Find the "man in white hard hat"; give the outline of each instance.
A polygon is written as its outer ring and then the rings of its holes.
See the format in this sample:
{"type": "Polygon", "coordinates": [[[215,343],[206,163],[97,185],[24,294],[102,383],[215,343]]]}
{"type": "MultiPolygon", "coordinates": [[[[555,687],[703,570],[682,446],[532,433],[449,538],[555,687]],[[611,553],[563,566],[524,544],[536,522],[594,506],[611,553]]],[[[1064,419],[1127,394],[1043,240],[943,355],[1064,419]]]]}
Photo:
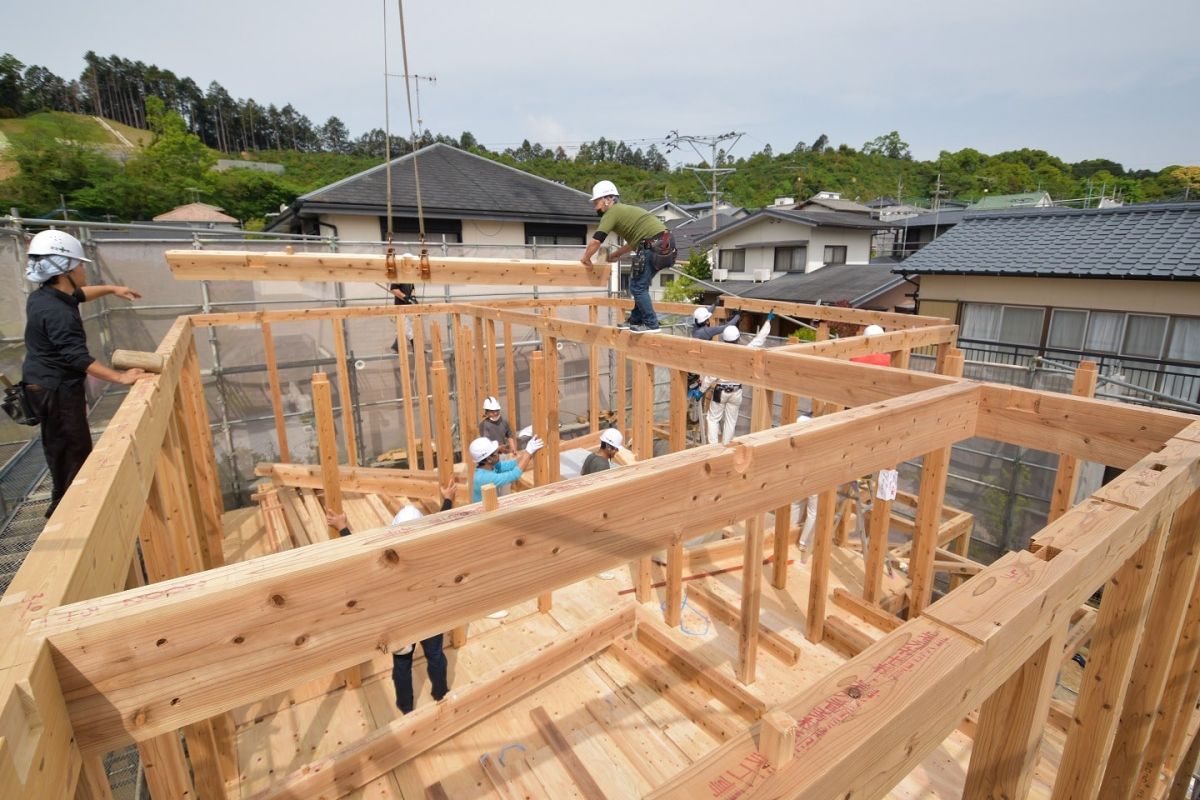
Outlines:
{"type": "Polygon", "coordinates": [[[593,185],[592,200],[596,212],[602,219],[580,262],[586,266],[591,266],[593,257],[611,232],[624,239],[625,244],[608,254],[608,261],[614,262],[627,253],[636,251],[631,269],[629,289],[635,305],[627,320],[619,326],[636,333],[659,331],[659,322],[650,298],[649,286],[656,271],[673,265],[676,251],[671,235],[659,219],[645,210],[619,202],[619,193],[612,181],[602,180],[593,185]]]}
{"type": "Polygon", "coordinates": [[[589,454],[583,463],[580,474],[585,475],[609,469],[612,465],[612,460],[623,447],[623,436],[620,431],[614,428],[607,428],[600,434],[600,443],[597,451],[589,454]]]}
{"type": "Polygon", "coordinates": [[[496,442],[500,447],[500,452],[503,456],[517,453],[517,447],[513,431],[509,422],[502,415],[501,405],[495,396],[487,396],[483,402],[483,416],[478,427],[479,436],[486,437],[496,442]]]}
{"type": "Polygon", "coordinates": [[[534,435],[528,442],[524,451],[520,452],[515,460],[500,460],[498,443],[486,437],[479,437],[471,442],[468,449],[469,455],[476,465],[472,489],[472,502],[482,501],[482,486],[489,484],[499,487],[506,486],[519,480],[534,454],[544,446],[543,440],[534,435]]]}
{"type": "Polygon", "coordinates": [[[87,417],[85,386],[87,375],[114,383],[131,384],[144,374],[140,369],[116,371],[96,361],[88,351],[79,305],[83,302],[112,294],[131,301],[142,296],[129,287],[106,285],[88,286],[84,265],[89,262],[78,239],[62,231],[50,230],[38,233],[29,244],[25,278],[40,285],[26,300],[25,354],[22,382],[31,411],[40,419],[42,444],[53,485],[47,517],[51,515],[93,448],[87,417]]]}
{"type": "MultiPolygon", "coordinates": [[[[433,699],[439,702],[449,691],[447,676],[448,666],[444,651],[443,634],[439,633],[420,641],[426,661],[426,667],[433,699]]],[[[404,714],[412,712],[415,705],[412,680],[412,664],[415,648],[414,644],[408,644],[393,652],[393,664],[392,675],[396,697],[397,708],[404,714]]],[[[423,514],[415,505],[407,504],[393,518],[392,525],[397,526],[422,518],[423,514]]],[[[455,480],[451,479],[446,485],[439,487],[443,500],[441,511],[449,510],[452,506],[457,487],[455,480]]],[[[326,513],[327,523],[339,529],[340,536],[348,536],[350,532],[345,514],[326,513]]]]}
{"type": "MultiPolygon", "coordinates": [[[[742,384],[710,376],[704,376],[701,381],[699,392],[701,396],[712,388],[713,394],[706,417],[706,443],[714,443],[718,441],[727,445],[733,438],[743,397],[742,384]]],[[[751,348],[761,348],[765,342],[774,316],[773,312],[769,312],[765,322],[747,346],[751,348]]],[[[740,331],[735,325],[727,325],[721,333],[722,342],[737,343],[740,339],[740,331]]]]}

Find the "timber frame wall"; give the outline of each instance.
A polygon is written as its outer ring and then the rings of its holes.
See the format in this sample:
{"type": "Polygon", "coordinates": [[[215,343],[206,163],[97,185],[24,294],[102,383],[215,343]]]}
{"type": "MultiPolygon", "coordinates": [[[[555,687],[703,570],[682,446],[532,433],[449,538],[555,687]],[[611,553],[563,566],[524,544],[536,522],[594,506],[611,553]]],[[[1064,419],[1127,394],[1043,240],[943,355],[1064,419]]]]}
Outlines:
{"type": "MultiPolygon", "coordinates": [[[[1106,587],[1092,633],[1092,650],[1055,786],[1054,798],[1150,796],[1162,767],[1180,764],[1200,687],[1200,423],[1188,415],[956,379],[955,328],[930,318],[740,300],[727,305],[830,322],[883,325],[893,332],[756,351],[667,335],[638,336],[596,324],[599,312],[629,302],[587,297],[565,301],[306,310],[180,317],[160,344],[163,374],[133,387],[0,604],[0,797],[12,798],[108,797],[100,756],[134,742],[158,784],[183,790],[190,779],[177,731],[184,730],[197,795],[211,797],[230,774],[228,711],[334,670],[351,670],[394,636],[412,641],[668,548],[672,573],[685,533],[746,521],[758,533],[764,514],[913,457],[924,456],[910,566],[912,618],[654,791],[651,797],[879,797],[933,751],[968,713],[980,709],[965,796],[1019,796],[1026,790],[1072,615],[1099,587],[1106,587]],[[632,431],[638,448],[647,448],[646,378],[656,366],[672,373],[672,420],[683,406],[682,374],[697,367],[782,396],[786,424],[799,396],[812,397],[826,413],[806,425],[774,424],[767,404],[756,404],[753,431],[730,444],[694,447],[618,469],[554,485],[556,399],[535,397],[535,428],[549,443],[536,487],[487,508],[468,506],[414,523],[402,536],[382,529],[236,564],[222,564],[220,503],[193,335],[199,326],[261,325],[268,368],[275,375],[271,328],[296,320],[395,316],[401,341],[405,314],[457,314],[448,340],[481,356],[471,363],[480,387],[499,392],[494,348],[497,324],[536,327],[544,340],[543,389],[558,380],[554,341],[562,338],[592,346],[592,433],[598,428],[597,353],[609,347],[634,366],[632,431]],[[1081,458],[1121,468],[1124,474],[1073,508],[1064,503],[1027,552],[1009,553],[930,605],[949,447],[973,435],[1060,453],[1065,476],[1081,458]],[[941,375],[849,363],[851,355],[889,351],[902,363],[911,348],[937,346],[941,375]],[[588,324],[554,317],[561,305],[590,307],[588,324]],[[397,585],[397,572],[420,563],[421,585],[397,585]],[[346,604],[346,587],[353,587],[353,616],[330,612],[346,604]],[[135,565],[138,539],[149,586],[135,565]]],[[[763,536],[747,535],[740,678],[753,681],[757,601],[763,536]]],[[[638,624],[626,614],[553,645],[579,660],[638,624]]],[[[815,586],[827,568],[831,529],[820,524],[812,559],[815,586]]],[[[823,592],[813,591],[805,634],[820,642],[825,620],[823,592]]],[[[444,723],[419,713],[399,724],[414,737],[444,723]]],[[[449,376],[434,363],[430,393],[444,396],[449,376]]],[[[276,383],[274,397],[284,462],[288,453],[276,383]]],[[[425,429],[425,444],[448,436],[425,429]]]]}

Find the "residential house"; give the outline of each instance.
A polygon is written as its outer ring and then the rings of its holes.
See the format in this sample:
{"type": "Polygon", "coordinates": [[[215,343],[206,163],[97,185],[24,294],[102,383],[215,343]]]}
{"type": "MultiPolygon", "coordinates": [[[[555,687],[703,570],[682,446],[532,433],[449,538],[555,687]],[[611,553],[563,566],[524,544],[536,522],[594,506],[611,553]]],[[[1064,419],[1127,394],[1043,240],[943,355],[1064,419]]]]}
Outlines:
{"type": "Polygon", "coordinates": [[[1100,363],[1102,394],[1195,411],[1200,400],[1200,203],[1132,205],[1105,209],[1044,208],[1019,211],[967,213],[954,228],[896,266],[897,274],[920,277],[918,314],[944,316],[960,325],[960,344],[969,359],[1051,369],[1088,359],[1100,363]]]}
{"type": "MultiPolygon", "coordinates": [[[[435,143],[391,162],[393,237],[400,241],[415,241],[419,233],[415,167],[419,175],[426,241],[451,245],[472,245],[479,255],[500,255],[505,247],[513,249],[553,246],[583,247],[598,222],[588,194],[442,143],[435,143]]],[[[337,236],[341,241],[381,242],[387,234],[387,168],[382,164],[303,195],[268,225],[267,230],[337,236]]],[[[569,253],[563,252],[548,257],[567,258],[569,253]]]]}
{"type": "Polygon", "coordinates": [[[791,273],[806,273],[831,264],[866,265],[871,259],[871,238],[876,231],[889,226],[862,214],[830,211],[796,211],[767,208],[723,226],[695,240],[697,245],[709,247],[717,251],[714,279],[734,281],[766,281],[791,273]]]}
{"type": "Polygon", "coordinates": [[[696,219],[696,215],[686,210],[668,199],[633,204],[655,215],[659,220],[668,225],[673,222],[686,221],[696,219]]]}
{"type": "Polygon", "coordinates": [[[901,219],[897,221],[895,242],[891,251],[894,256],[902,258],[914,253],[948,231],[961,221],[966,211],[961,208],[944,208],[901,219]]]}
{"type": "Polygon", "coordinates": [[[870,217],[873,210],[866,205],[855,201],[842,199],[840,192],[822,191],[795,206],[794,211],[828,211],[859,214],[870,217]]]}
{"type": "Polygon", "coordinates": [[[913,292],[914,284],[901,275],[894,273],[895,262],[889,259],[882,262],[865,265],[837,264],[806,273],[789,273],[765,283],[758,284],[740,293],[742,297],[801,303],[831,305],[844,301],[854,308],[890,312],[912,312],[914,302],[909,295],[913,292]]]}
{"type": "Polygon", "coordinates": [[[223,209],[213,205],[197,202],[193,202],[175,208],[152,218],[152,222],[206,229],[213,229],[218,228],[231,229],[240,228],[240,221],[236,218],[224,213],[223,209]]]}
{"type": "Polygon", "coordinates": [[[1031,192],[1001,195],[987,195],[969,206],[969,210],[984,211],[1022,208],[1039,208],[1052,206],[1052,201],[1050,195],[1044,191],[1031,192]]]}

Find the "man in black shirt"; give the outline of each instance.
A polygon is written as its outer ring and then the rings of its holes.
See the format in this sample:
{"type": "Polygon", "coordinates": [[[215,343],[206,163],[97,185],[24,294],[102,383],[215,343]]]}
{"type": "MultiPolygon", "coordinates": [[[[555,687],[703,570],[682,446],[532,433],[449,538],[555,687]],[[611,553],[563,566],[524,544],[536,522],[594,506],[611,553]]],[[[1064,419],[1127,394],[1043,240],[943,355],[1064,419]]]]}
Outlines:
{"type": "Polygon", "coordinates": [[[63,231],[49,230],[36,235],[29,245],[26,278],[41,285],[27,299],[25,338],[26,351],[22,382],[31,408],[41,421],[42,446],[53,483],[51,502],[45,515],[51,515],[92,449],[91,435],[87,419],[85,382],[88,375],[115,383],[132,384],[145,373],[139,369],[116,371],[96,361],[88,352],[85,333],[79,310],[80,303],[112,294],[131,301],[142,296],[129,287],[104,285],[88,286],[84,266],[91,261],[84,257],[81,242],[63,231]]]}
{"type": "MultiPolygon", "coordinates": [[[[413,305],[418,304],[415,294],[415,285],[407,283],[393,283],[387,288],[394,298],[394,305],[413,305]]],[[[405,316],[404,322],[406,339],[411,344],[413,337],[412,320],[410,316],[405,316]]],[[[398,353],[399,342],[398,337],[394,340],[391,350],[398,353]]]]}

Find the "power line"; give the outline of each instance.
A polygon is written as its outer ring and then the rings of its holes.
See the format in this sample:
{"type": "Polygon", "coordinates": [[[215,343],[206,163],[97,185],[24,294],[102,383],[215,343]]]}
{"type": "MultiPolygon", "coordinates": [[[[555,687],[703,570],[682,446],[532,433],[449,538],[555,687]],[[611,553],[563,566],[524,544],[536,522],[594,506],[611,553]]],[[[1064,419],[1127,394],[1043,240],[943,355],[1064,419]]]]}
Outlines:
{"type": "MultiPolygon", "coordinates": [[[[705,136],[689,135],[681,135],[674,129],[667,137],[667,152],[672,152],[682,148],[682,144],[688,144],[695,151],[701,162],[705,162],[705,155],[699,150],[700,145],[709,146],[712,155],[707,161],[709,168],[695,167],[686,167],[695,174],[705,192],[710,196],[712,204],[712,228],[715,232],[717,225],[717,210],[718,198],[722,193],[719,189],[719,183],[737,169],[730,167],[720,167],[718,149],[721,143],[731,140],[730,151],[745,134],[741,132],[730,132],[722,134],[705,136]],[[710,181],[710,186],[706,184],[700,173],[708,173],[710,181]]],[[[727,149],[720,152],[727,154],[727,149]]]]}

